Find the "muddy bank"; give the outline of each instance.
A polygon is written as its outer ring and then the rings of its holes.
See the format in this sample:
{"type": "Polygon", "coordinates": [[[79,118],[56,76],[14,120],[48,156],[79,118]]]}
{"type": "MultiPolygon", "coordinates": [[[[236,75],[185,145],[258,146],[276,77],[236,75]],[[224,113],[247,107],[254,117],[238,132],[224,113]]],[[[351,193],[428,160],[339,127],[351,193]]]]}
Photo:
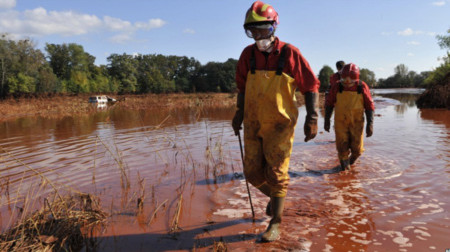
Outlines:
{"type": "Polygon", "coordinates": [[[166,94],[158,95],[151,94],[147,95],[128,95],[112,96],[118,100],[114,103],[109,103],[105,106],[100,108],[96,104],[92,104],[88,102],[89,95],[68,96],[38,97],[11,99],[0,101],[0,121],[12,120],[23,117],[32,117],[37,116],[47,118],[62,118],[68,116],[84,115],[93,114],[101,110],[117,108],[138,110],[139,109],[148,109],[152,108],[171,109],[183,107],[195,108],[197,107],[232,106],[235,101],[235,94],[166,94]]]}
{"type": "MultiPolygon", "coordinates": [[[[154,109],[170,110],[177,109],[201,109],[224,108],[234,108],[236,101],[236,93],[199,93],[195,94],[162,94],[132,95],[121,95],[113,96],[119,102],[111,103],[100,109],[94,104],[87,103],[90,95],[66,96],[40,97],[35,97],[11,99],[0,101],[0,121],[7,121],[25,117],[61,118],[69,116],[85,115],[94,114],[100,110],[111,109],[139,110],[154,109]]],[[[304,104],[303,94],[297,93],[297,101],[299,106],[304,104]]],[[[320,100],[323,105],[323,96],[320,100]]]]}
{"type": "Polygon", "coordinates": [[[445,108],[450,109],[450,72],[440,83],[436,83],[432,85],[420,96],[416,102],[418,108],[445,108]]]}

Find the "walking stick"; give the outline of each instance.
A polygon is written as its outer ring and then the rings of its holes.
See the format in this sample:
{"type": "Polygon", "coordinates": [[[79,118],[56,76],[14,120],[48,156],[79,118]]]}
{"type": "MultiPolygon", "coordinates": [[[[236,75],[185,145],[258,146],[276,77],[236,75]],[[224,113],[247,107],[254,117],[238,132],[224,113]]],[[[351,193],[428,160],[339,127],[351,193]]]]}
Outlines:
{"type": "MultiPolygon", "coordinates": [[[[249,200],[251,208],[253,220],[255,219],[255,215],[250,192],[248,182],[245,176],[245,172],[244,175],[244,176],[246,184],[248,194],[249,198],[249,200]]],[[[240,148],[242,164],[243,164],[243,168],[245,166],[244,162],[244,158],[242,144],[240,133],[239,131],[237,135],[238,136],[240,148]]]]}

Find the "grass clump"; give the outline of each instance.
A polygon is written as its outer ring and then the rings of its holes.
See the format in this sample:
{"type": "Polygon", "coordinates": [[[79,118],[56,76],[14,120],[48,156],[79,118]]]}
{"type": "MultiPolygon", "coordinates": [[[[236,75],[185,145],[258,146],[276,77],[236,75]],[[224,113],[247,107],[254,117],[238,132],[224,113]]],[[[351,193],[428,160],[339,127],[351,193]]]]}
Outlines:
{"type": "Polygon", "coordinates": [[[55,197],[53,202],[49,202],[47,198],[44,201],[44,207],[40,210],[35,212],[24,218],[14,226],[4,232],[0,236],[0,251],[77,251],[87,244],[89,239],[88,235],[93,233],[94,229],[105,222],[107,217],[106,213],[102,211],[98,203],[98,199],[89,194],[66,195],[63,198],[55,197]]]}

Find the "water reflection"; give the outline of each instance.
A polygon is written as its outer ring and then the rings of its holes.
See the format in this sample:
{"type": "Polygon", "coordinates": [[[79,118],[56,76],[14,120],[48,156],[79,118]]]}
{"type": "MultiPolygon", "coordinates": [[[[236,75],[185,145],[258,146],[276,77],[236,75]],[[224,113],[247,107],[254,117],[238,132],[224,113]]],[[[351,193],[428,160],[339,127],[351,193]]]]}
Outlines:
{"type": "Polygon", "coordinates": [[[390,92],[377,90],[378,91],[374,92],[374,96],[376,96],[391,99],[398,101],[400,102],[398,103],[392,102],[388,100],[383,100],[385,103],[390,104],[395,106],[395,111],[399,114],[403,114],[410,108],[415,108],[416,104],[415,103],[419,96],[421,92],[411,92],[401,93],[402,90],[390,90],[390,92]]]}
{"type": "Polygon", "coordinates": [[[379,94],[379,96],[385,97],[397,100],[401,102],[402,104],[406,104],[409,107],[413,107],[415,106],[415,102],[420,94],[400,93],[391,93],[387,94],[379,94]]]}
{"type": "Polygon", "coordinates": [[[444,124],[447,129],[450,128],[450,110],[442,109],[421,109],[420,112],[420,116],[421,118],[426,120],[430,120],[437,124],[444,124]]]}
{"type": "MultiPolygon", "coordinates": [[[[166,200],[170,203],[159,213],[161,217],[149,227],[141,226],[143,216],[133,216],[133,220],[114,223],[118,237],[122,237],[126,225],[130,234],[158,229],[164,231],[176,205],[175,193],[184,181],[188,181],[181,218],[181,227],[196,226],[201,231],[206,221],[218,223],[220,216],[214,214],[215,210],[227,210],[227,220],[232,222],[238,218],[234,214],[240,211],[249,214],[245,184],[240,176],[242,169],[238,142],[229,125],[235,108],[200,109],[196,107],[183,109],[129,110],[109,108],[93,115],[50,119],[35,117],[0,123],[0,146],[27,165],[47,176],[52,180],[81,190],[98,194],[109,208],[116,210],[128,204],[134,210],[136,195],[142,191],[121,191],[119,169],[115,158],[120,156],[131,178],[132,189],[145,179],[147,198],[145,209],[150,209],[144,217],[151,215],[157,206],[166,200]],[[99,140],[116,152],[110,154],[99,140]]],[[[332,168],[337,165],[334,132],[324,133],[320,126],[318,137],[305,144],[303,134],[304,106],[300,108],[291,164],[291,182],[283,230],[286,234],[280,244],[283,249],[299,248],[304,245],[314,246],[312,250],[353,250],[374,251],[378,250],[397,251],[410,243],[413,250],[424,251],[433,246],[440,251],[445,240],[445,228],[449,226],[447,215],[450,205],[447,185],[449,180],[448,165],[450,161],[449,143],[450,114],[448,110],[419,110],[414,106],[418,92],[409,91],[402,95],[398,91],[374,90],[374,100],[378,116],[374,121],[375,135],[365,140],[367,150],[350,173],[341,173],[332,168]],[[399,246],[396,242],[403,241],[397,233],[414,222],[419,223],[431,235],[419,240],[414,233],[403,231],[404,238],[409,237],[410,241],[399,246]],[[442,212],[413,212],[418,206],[442,212]]],[[[19,191],[13,181],[21,181],[24,193],[30,184],[27,178],[35,175],[4,153],[0,153],[1,195],[6,195],[7,185],[11,193],[19,191]]],[[[263,231],[266,225],[249,225],[242,223],[243,227],[220,230],[220,236],[232,237],[238,233],[255,234],[263,231]]],[[[266,202],[255,196],[254,202],[262,217],[266,202]]],[[[1,212],[0,225],[6,225],[12,210],[1,212]]],[[[255,245],[247,240],[247,244],[236,241],[236,248],[255,245]]],[[[275,245],[256,244],[258,248],[269,250],[275,245]]],[[[1,204],[9,199],[1,197],[1,204]]],[[[149,241],[161,245],[156,239],[149,241]]],[[[173,242],[173,249],[180,248],[173,242]]],[[[146,239],[147,233],[138,239],[146,239]]]]}
{"type": "Polygon", "coordinates": [[[94,133],[98,130],[102,130],[105,123],[117,130],[129,129],[133,128],[137,130],[149,130],[155,127],[168,127],[178,125],[186,125],[195,123],[202,120],[215,121],[229,120],[234,113],[234,109],[226,108],[218,108],[198,111],[185,108],[186,109],[167,110],[169,109],[140,110],[136,111],[116,109],[101,111],[92,115],[86,116],[65,117],[60,119],[49,119],[38,117],[20,118],[14,121],[0,122],[0,139],[13,139],[17,137],[21,138],[21,143],[28,147],[34,145],[36,141],[54,140],[59,141],[82,135],[89,135],[94,133]]]}

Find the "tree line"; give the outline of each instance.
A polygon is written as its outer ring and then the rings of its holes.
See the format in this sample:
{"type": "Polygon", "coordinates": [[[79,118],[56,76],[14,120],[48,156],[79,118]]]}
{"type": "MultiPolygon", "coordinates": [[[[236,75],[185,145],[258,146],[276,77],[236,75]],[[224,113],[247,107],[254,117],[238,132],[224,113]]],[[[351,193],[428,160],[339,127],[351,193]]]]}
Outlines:
{"type": "MultiPolygon", "coordinates": [[[[434,71],[426,71],[419,73],[413,71],[409,71],[407,66],[403,64],[400,64],[395,67],[393,75],[385,79],[381,78],[376,80],[374,72],[368,69],[362,68],[360,70],[360,79],[367,83],[372,88],[425,88],[435,83],[439,83],[446,75],[450,73],[450,29],[447,31],[448,35],[437,35],[438,44],[441,48],[447,50],[446,56],[442,57],[443,62],[434,71]]],[[[328,89],[330,76],[334,73],[333,69],[329,66],[325,65],[319,72],[319,79],[321,83],[321,90],[324,91],[328,89]]]]}
{"type": "MultiPolygon", "coordinates": [[[[46,44],[45,53],[37,49],[33,41],[27,39],[15,41],[8,38],[4,33],[0,38],[0,98],[28,94],[59,93],[73,94],[84,93],[134,93],[143,94],[147,93],[198,92],[234,92],[236,88],[235,75],[237,60],[231,58],[224,62],[209,62],[204,65],[194,58],[189,58],[185,56],[167,56],[159,54],[136,55],[122,54],[111,54],[107,59],[107,64],[98,66],[94,64],[96,58],[83,50],[82,46],[74,43],[64,44],[46,44]]],[[[447,50],[447,56],[443,57],[444,63],[435,70],[431,71],[418,73],[411,71],[403,64],[396,66],[394,75],[384,79],[376,79],[374,72],[364,68],[360,69],[360,79],[366,82],[372,88],[424,87],[443,78],[450,70],[450,55],[447,50]]],[[[327,90],[329,85],[329,78],[335,71],[325,64],[319,72],[318,77],[321,83],[321,91],[327,90]]],[[[450,35],[445,36],[437,36],[438,44],[444,49],[450,49],[450,35]]]]}
{"type": "Polygon", "coordinates": [[[198,60],[184,56],[167,56],[159,54],[138,55],[120,54],[111,54],[107,59],[107,65],[94,65],[95,57],[84,51],[82,46],[74,43],[66,44],[46,44],[45,53],[35,47],[34,43],[30,40],[20,40],[16,41],[8,39],[5,34],[0,39],[0,98],[27,94],[60,93],[70,94],[103,92],[108,93],[148,93],[193,92],[233,92],[236,87],[234,76],[237,60],[229,59],[225,62],[212,62],[202,65],[198,60]]]}
{"type": "MultiPolygon", "coordinates": [[[[368,84],[372,88],[421,88],[426,87],[428,83],[424,81],[427,79],[431,72],[427,71],[422,72],[419,74],[413,71],[409,71],[407,66],[403,64],[400,64],[394,68],[394,75],[391,76],[385,79],[381,78],[377,80],[375,77],[375,73],[369,69],[363,68],[360,69],[360,79],[368,84]]],[[[330,76],[335,72],[330,66],[325,65],[319,72],[319,79],[321,83],[321,90],[324,91],[328,89],[329,85],[329,80],[330,76]]]]}

